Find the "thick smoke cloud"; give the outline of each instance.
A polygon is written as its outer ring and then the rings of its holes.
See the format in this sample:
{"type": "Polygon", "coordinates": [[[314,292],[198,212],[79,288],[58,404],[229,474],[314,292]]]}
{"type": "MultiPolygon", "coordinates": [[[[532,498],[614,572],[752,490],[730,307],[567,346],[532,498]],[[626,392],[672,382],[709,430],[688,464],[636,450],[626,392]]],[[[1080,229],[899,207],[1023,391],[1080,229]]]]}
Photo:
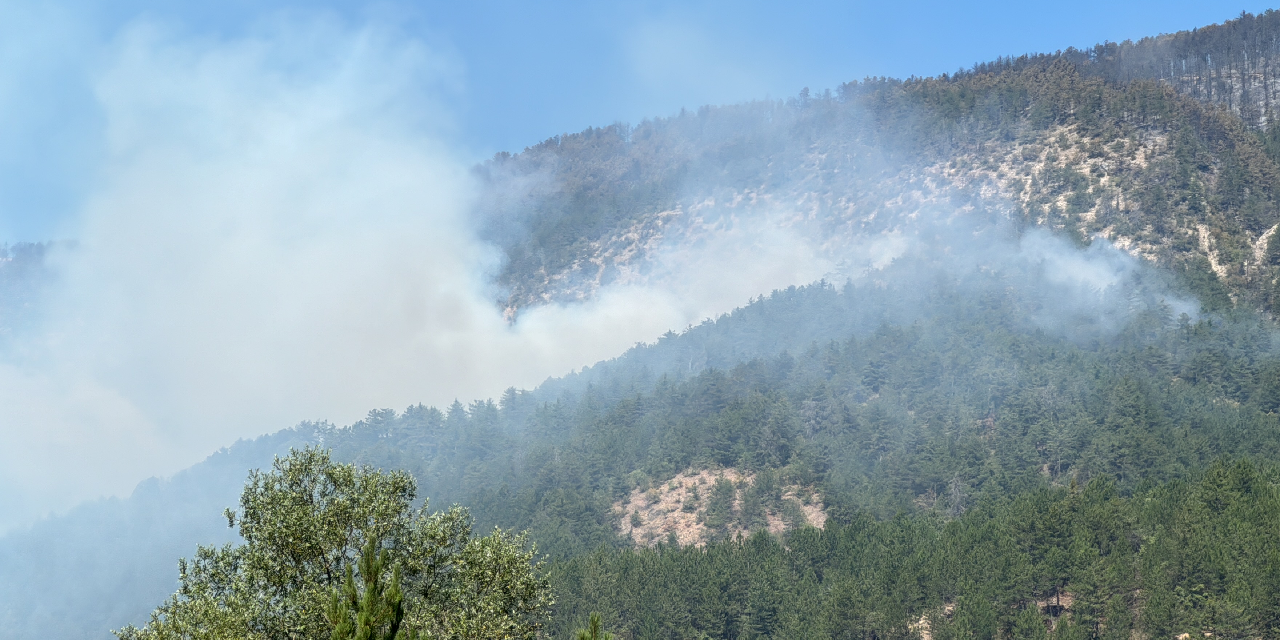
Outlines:
{"type": "Polygon", "coordinates": [[[527,387],[740,304],[756,293],[822,276],[827,266],[781,234],[754,241],[760,250],[717,264],[719,252],[690,259],[678,276],[604,290],[590,303],[534,309],[509,325],[495,304],[489,276],[500,259],[493,248],[477,241],[467,214],[473,191],[468,164],[439,141],[451,118],[434,97],[456,85],[457,64],[389,30],[290,20],[264,26],[256,36],[231,40],[195,39],[143,22],[120,35],[96,82],[96,96],[105,112],[106,154],[91,195],[62,235],[77,241],[52,256],[58,284],[46,295],[40,327],[17,337],[0,364],[0,514],[0,530],[99,495],[123,494],[144,477],[175,472],[239,437],[255,436],[311,418],[347,424],[373,408],[495,396],[509,385],[527,387]]]}

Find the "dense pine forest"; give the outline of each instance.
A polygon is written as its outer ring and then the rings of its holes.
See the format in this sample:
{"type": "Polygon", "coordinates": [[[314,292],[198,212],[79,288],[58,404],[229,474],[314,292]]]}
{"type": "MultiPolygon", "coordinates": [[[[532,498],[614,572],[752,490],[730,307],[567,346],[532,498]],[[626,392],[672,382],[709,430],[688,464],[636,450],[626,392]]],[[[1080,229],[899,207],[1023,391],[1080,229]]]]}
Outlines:
{"type": "MultiPolygon", "coordinates": [[[[486,602],[485,572],[474,569],[487,546],[513,562],[523,595],[497,604],[519,629],[504,637],[573,637],[597,612],[602,629],[617,638],[1280,638],[1280,140],[1273,125],[1272,99],[1280,99],[1274,67],[1280,12],[1143,41],[1009,58],[934,78],[867,79],[794,99],[705,108],[641,123],[559,136],[516,154],[502,154],[474,169],[485,188],[475,214],[507,258],[497,277],[502,305],[514,322],[522,309],[588,298],[612,281],[640,277],[662,248],[778,206],[802,210],[794,225],[839,257],[859,238],[894,237],[894,259],[753,299],[732,312],[637,346],[616,358],[499,398],[375,411],[350,426],[311,422],[239,444],[166,481],[143,483],[131,497],[84,506],[5,537],[0,545],[0,625],[18,637],[103,637],[107,629],[142,623],[162,601],[174,619],[208,587],[226,602],[246,607],[242,574],[279,587],[269,546],[289,537],[255,538],[254,496],[267,496],[276,471],[253,472],[238,512],[218,515],[233,505],[249,471],[311,460],[313,477],[344,478],[355,496],[382,481],[394,483],[394,520],[387,547],[406,570],[381,587],[392,637],[404,617],[428,637],[489,637],[448,612],[458,602],[486,602]],[[457,570],[414,565],[412,545],[445,539],[457,570]],[[173,594],[177,557],[198,555],[173,594]],[[440,596],[431,577],[449,575],[454,590],[440,596]]],[[[23,245],[0,251],[4,329],[22,321],[50,275],[40,266],[45,245],[23,245]]],[[[328,570],[336,629],[357,618],[342,608],[351,593],[352,612],[377,580],[328,570]]],[[[349,539],[347,569],[392,575],[373,545],[366,555],[349,539]]],[[[278,598],[290,617],[326,604],[330,591],[278,598]]],[[[126,637],[204,637],[154,626],[126,637]]]]}
{"type": "MultiPolygon", "coordinates": [[[[1013,637],[1049,627],[1063,637],[1125,637],[1135,628],[1162,638],[1168,630],[1207,629],[1219,634],[1261,634],[1272,628],[1276,543],[1267,523],[1274,521],[1274,476],[1231,458],[1277,459],[1278,362],[1269,355],[1271,336],[1258,320],[1140,317],[1110,344],[1083,347],[1060,338],[1000,326],[1011,310],[989,300],[967,309],[959,302],[932,319],[739,365],[728,371],[710,370],[683,381],[659,380],[647,394],[588,389],[578,402],[536,406],[530,424],[542,430],[532,448],[502,439],[504,416],[522,412],[518,396],[496,405],[378,416],[325,439],[356,460],[413,469],[429,486],[444,487],[453,476],[480,520],[529,530],[553,557],[567,558],[552,569],[561,599],[559,625],[566,632],[591,610],[603,611],[615,628],[643,637],[910,637],[924,617],[937,637],[1013,637]],[[687,468],[741,467],[819,486],[831,516],[825,530],[797,529],[781,540],[761,534],[699,548],[660,547],[636,552],[613,533],[609,506],[637,481],[663,481],[687,468]],[[432,454],[435,447],[472,452],[470,465],[456,466],[465,456],[432,454]],[[402,445],[424,435],[427,451],[402,445]]],[[[785,294],[742,311],[766,315],[768,306],[858,305],[857,294],[820,286],[785,294]]],[[[765,509],[782,509],[777,489],[761,498],[765,509]]],[[[750,517],[746,500],[730,517],[750,517]]]]}
{"type": "Polygon", "coordinates": [[[878,519],[863,512],[821,529],[804,528],[780,540],[765,533],[700,547],[661,547],[651,550],[595,551],[558,564],[552,572],[560,598],[559,635],[563,637],[591,611],[607,611],[605,621],[625,637],[702,638],[708,637],[959,638],[1172,638],[1189,632],[1235,638],[1274,637],[1280,549],[1273,523],[1280,516],[1275,474],[1245,462],[1211,464],[1196,480],[1150,483],[1128,495],[1107,478],[1001,496],[988,494],[958,517],[907,515],[878,519]]]}
{"type": "Polygon", "coordinates": [[[922,316],[908,324],[857,325],[859,308],[885,309],[906,291],[818,285],[776,293],[724,318],[640,351],[676,350],[678,343],[774,333],[812,315],[852,318],[847,336],[721,369],[658,377],[621,359],[589,383],[567,386],[554,401],[512,391],[498,402],[377,412],[347,429],[307,424],[298,429],[342,458],[379,468],[408,469],[437,501],[467,504],[482,530],[494,525],[527,531],[553,562],[547,567],[559,602],[551,627],[565,637],[595,610],[623,637],[907,637],[923,631],[947,637],[1127,637],[1134,628],[1158,637],[1192,628],[1223,634],[1264,634],[1273,628],[1277,543],[1270,527],[1276,507],[1276,475],[1267,462],[1280,456],[1280,367],[1267,321],[1250,313],[1175,319],[1160,305],[1138,313],[1116,334],[1075,341],[1034,324],[1019,325],[1017,289],[952,282],[909,302],[922,316]],[[615,504],[640,483],[660,485],[688,470],[730,468],[756,473],[757,485],[717,516],[708,500],[706,545],[640,544],[617,535],[615,504]],[[816,486],[830,517],[821,531],[798,523],[779,539],[762,530],[763,514],[786,511],[783,485],[816,486]],[[716,535],[744,521],[748,537],[716,535]]]}
{"type": "MultiPolygon", "coordinates": [[[[830,513],[839,520],[864,512],[881,518],[912,511],[956,515],[984,495],[1012,495],[1107,475],[1126,494],[1145,484],[1192,476],[1222,456],[1275,458],[1280,452],[1275,410],[1280,404],[1280,360],[1272,355],[1272,334],[1259,318],[1171,318],[1158,308],[1138,316],[1121,333],[1100,344],[1079,344],[1035,326],[1008,326],[1017,301],[986,298],[969,301],[941,286],[932,315],[904,326],[883,324],[871,331],[747,361],[728,369],[708,368],[695,375],[653,377],[645,368],[620,371],[549,403],[512,392],[498,402],[378,412],[346,429],[312,425],[339,457],[379,467],[408,469],[439,499],[469,505],[482,523],[529,529],[545,551],[561,557],[617,543],[610,507],[641,482],[662,483],[686,469],[725,468],[775,472],[799,485],[818,485],[830,513]]],[[[777,294],[674,341],[721,332],[739,321],[767,334],[817,309],[846,312],[905,292],[884,289],[862,298],[857,289],[818,285],[777,294]]]]}

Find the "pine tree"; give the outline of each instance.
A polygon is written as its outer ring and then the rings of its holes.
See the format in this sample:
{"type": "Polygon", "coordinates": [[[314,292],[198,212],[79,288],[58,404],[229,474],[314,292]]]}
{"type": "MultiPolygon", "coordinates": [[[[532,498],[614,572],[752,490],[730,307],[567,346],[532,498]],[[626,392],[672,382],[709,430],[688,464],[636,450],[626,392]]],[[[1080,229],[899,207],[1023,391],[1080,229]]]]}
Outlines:
{"type": "Polygon", "coordinates": [[[600,614],[594,611],[590,616],[587,629],[578,629],[576,636],[576,640],[613,640],[613,634],[602,631],[602,623],[600,614]]]}
{"type": "Polygon", "coordinates": [[[388,562],[387,550],[378,548],[377,541],[370,539],[363,550],[359,562],[360,579],[364,587],[363,593],[357,588],[351,565],[347,566],[345,583],[342,589],[333,588],[326,616],[335,627],[330,640],[396,640],[403,637],[399,632],[404,617],[403,596],[401,588],[401,572],[398,564],[394,567],[389,585],[384,579],[388,562]]]}
{"type": "Polygon", "coordinates": [[[1012,637],[1022,640],[1048,640],[1048,632],[1042,616],[1034,606],[1023,609],[1018,613],[1013,622],[1012,637]]]}

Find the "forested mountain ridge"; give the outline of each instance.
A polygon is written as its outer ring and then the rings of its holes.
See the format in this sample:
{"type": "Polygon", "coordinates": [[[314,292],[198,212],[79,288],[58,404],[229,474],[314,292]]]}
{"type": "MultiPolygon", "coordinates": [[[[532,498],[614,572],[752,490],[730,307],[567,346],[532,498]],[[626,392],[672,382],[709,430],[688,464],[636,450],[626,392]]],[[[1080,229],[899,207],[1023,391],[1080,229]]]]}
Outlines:
{"type": "Polygon", "coordinates": [[[435,501],[466,503],[482,524],[525,529],[554,560],[552,578],[559,595],[555,627],[562,635],[591,610],[602,610],[624,637],[838,637],[851,628],[876,637],[913,637],[924,620],[934,638],[1021,637],[1036,628],[1068,638],[1193,631],[1260,633],[1272,624],[1276,541],[1265,524],[1276,510],[1274,465],[1222,462],[1224,456],[1280,460],[1280,365],[1269,324],[1248,313],[1191,322],[1158,304],[1136,312],[1119,331],[1069,337],[1020,313],[1041,293],[1019,284],[1015,275],[978,271],[929,289],[907,276],[869,287],[819,285],[777,293],[717,321],[632,352],[583,387],[562,391],[553,402],[539,392],[509,392],[498,402],[376,411],[353,426],[305,425],[294,433],[331,448],[339,458],[411,472],[435,501]],[[688,469],[724,470],[747,469],[764,478],[721,515],[703,506],[716,531],[764,530],[768,511],[785,512],[785,485],[814,486],[831,516],[822,532],[795,528],[787,538],[714,536],[704,550],[662,541],[655,550],[633,551],[614,507],[648,485],[684,483],[688,469]],[[748,359],[735,367],[655,377],[633,357],[647,350],[679,350],[718,334],[772,334],[814,313],[844,321],[845,339],[815,341],[804,349],[748,359]],[[907,322],[892,313],[894,299],[916,312],[907,322]],[[1260,553],[1247,569],[1230,558],[1260,553]]]}
{"type": "MultiPolygon", "coordinates": [[[[832,93],[698,110],[681,116],[560,137],[478,167],[486,232],[509,256],[500,277],[509,313],[550,300],[583,299],[609,283],[654,277],[667,253],[766,220],[842,260],[868,238],[893,238],[891,258],[854,263],[830,280],[775,291],[716,318],[532,389],[438,407],[377,408],[353,425],[309,423],[236,445],[172,480],[144,482],[130,499],[101,501],[4,537],[0,546],[0,626],[16,637],[104,637],[107,628],[140,621],[173,586],[177,554],[234,536],[220,516],[249,470],[290,448],[321,444],[338,460],[409,472],[434,508],[465,504],[480,526],[525,530],[547,556],[558,603],[550,632],[563,638],[595,610],[621,638],[968,637],[1274,637],[1280,627],[1280,544],[1272,526],[1280,510],[1280,339],[1271,316],[1280,251],[1271,122],[1249,115],[1272,89],[1268,53],[1220,70],[1242,33],[1261,47],[1278,17],[1270,13],[1195,32],[1082,51],[997,61],[950,77],[852,82],[832,93]],[[1168,61],[1188,60],[1179,76],[1159,76],[1168,61]],[[1231,78],[1257,79],[1236,90],[1231,78]]],[[[0,277],[18,273],[14,261],[0,264],[0,277]]]]}
{"type": "MultiPolygon", "coordinates": [[[[169,481],[155,502],[151,488],[126,501],[84,509],[6,538],[0,557],[0,573],[43,577],[4,582],[4,623],[22,638],[56,627],[65,636],[95,637],[103,627],[137,620],[172,581],[173,559],[148,553],[198,534],[204,543],[228,535],[216,522],[238,484],[227,462],[257,459],[302,443],[321,443],[339,459],[410,472],[436,507],[458,502],[471,508],[482,529],[495,525],[528,530],[540,549],[564,560],[595,549],[627,547],[613,505],[646,483],[667,483],[684,470],[737,468],[774,478],[719,515],[706,508],[713,533],[765,527],[769,511],[786,514],[786,485],[814,487],[833,523],[905,512],[947,519],[990,499],[1111,474],[1126,494],[1156,480],[1189,477],[1223,454],[1280,459],[1274,410],[1280,403],[1280,378],[1268,326],[1251,316],[1193,321],[1172,315],[1158,279],[1137,277],[1112,293],[1128,321],[1106,321],[1107,295],[1094,301],[1070,326],[1048,321],[1064,313],[1052,303],[1069,296],[1031,268],[974,268],[945,278],[913,261],[900,260],[863,285],[818,285],[776,292],[725,316],[533,391],[511,390],[495,401],[376,411],[350,428],[308,423],[258,442],[237,444],[217,465],[229,486],[195,489],[169,481]],[[112,605],[68,617],[35,602],[31,581],[66,580],[67,570],[33,567],[49,554],[95,558],[105,543],[112,559],[74,569],[83,600],[112,605]],[[135,590],[142,600],[121,600],[135,590]]],[[[944,256],[948,252],[927,246],[921,255],[944,256]]]]}
{"type": "Polygon", "coordinates": [[[1250,126],[1268,129],[1276,116],[1273,109],[1280,94],[1276,71],[1280,46],[1276,31],[1280,16],[1272,9],[1258,15],[1242,12],[1238,18],[1225,23],[1176,33],[1144,38],[1136,42],[1106,43],[1087,50],[1069,50],[1062,55],[1075,63],[1084,65],[1087,73],[1116,83],[1141,79],[1167,82],[1183,93],[1197,100],[1223,105],[1238,115],[1250,126]]]}
{"type": "Polygon", "coordinates": [[[561,638],[590,611],[604,611],[607,626],[630,638],[870,638],[971,639],[1275,637],[1279,540],[1270,524],[1280,514],[1275,471],[1244,463],[1219,463],[1197,480],[1149,487],[1128,498],[1106,480],[1025,493],[1007,500],[982,504],[953,519],[898,517],[877,520],[864,515],[823,528],[801,530],[781,541],[764,534],[699,547],[666,547],[656,551],[596,551],[559,564],[553,578],[562,596],[556,630],[561,638]]]}
{"type": "Polygon", "coordinates": [[[1271,11],[1199,30],[1082,50],[1004,59],[952,75],[904,80],[873,79],[845,84],[835,92],[787,100],[712,107],[630,126],[616,125],[553,138],[517,154],[500,154],[477,170],[487,185],[480,212],[490,220],[490,237],[506,248],[507,261],[499,277],[509,312],[548,300],[583,299],[608,282],[642,278],[662,248],[705,237],[761,208],[788,209],[795,225],[818,226],[824,238],[892,233],[924,204],[962,209],[976,200],[1004,208],[1010,220],[1064,231],[1084,241],[1100,235],[1138,256],[1184,273],[1211,307],[1242,303],[1252,308],[1274,309],[1280,251],[1269,244],[1279,218],[1275,189],[1280,153],[1271,124],[1280,15],[1271,11]]]}

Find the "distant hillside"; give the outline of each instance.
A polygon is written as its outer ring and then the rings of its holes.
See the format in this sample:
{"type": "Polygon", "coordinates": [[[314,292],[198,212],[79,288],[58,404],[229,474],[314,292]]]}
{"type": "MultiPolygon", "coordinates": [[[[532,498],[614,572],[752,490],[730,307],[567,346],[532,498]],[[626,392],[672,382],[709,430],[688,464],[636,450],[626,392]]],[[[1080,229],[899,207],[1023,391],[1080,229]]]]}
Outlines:
{"type": "MultiPolygon", "coordinates": [[[[1116,292],[1117,299],[1137,307],[1122,322],[1082,334],[1033,314],[1059,296],[1023,270],[974,269],[950,281],[900,262],[865,287],[819,285],[780,292],[711,322],[532,392],[510,391],[499,400],[373,412],[349,428],[307,424],[255,443],[241,443],[177,482],[144,487],[132,499],[96,505],[4,539],[0,576],[19,575],[0,610],[20,637],[40,637],[54,614],[27,615],[50,585],[73,579],[83,602],[112,602],[113,608],[81,606],[57,620],[62,637],[102,637],[92,630],[133,619],[173,581],[173,564],[148,553],[183,554],[182,544],[226,539],[216,509],[230,505],[238,477],[228,462],[258,460],[285,445],[319,441],[339,459],[411,472],[436,508],[457,502],[470,507],[482,531],[494,525],[526,530],[552,558],[562,607],[555,628],[565,630],[592,607],[611,606],[619,626],[677,628],[688,622],[682,605],[707,596],[687,589],[746,581],[691,619],[702,625],[708,615],[742,625],[730,612],[755,608],[741,590],[785,593],[793,578],[814,609],[849,610],[788,569],[776,579],[736,571],[780,543],[758,538],[746,547],[731,540],[739,532],[769,531],[806,538],[805,523],[824,523],[830,533],[851,534],[876,521],[888,537],[905,528],[920,536],[920,547],[888,548],[863,540],[840,552],[860,557],[866,544],[894,556],[919,548],[908,596],[894,591],[865,605],[890,617],[865,623],[882,631],[930,615],[937,630],[957,597],[996,598],[1002,621],[1034,600],[1077,598],[1096,609],[1068,609],[1073,623],[1097,630],[1097,607],[1147,584],[1113,571],[1109,560],[1090,556],[1093,529],[1066,515],[1078,506],[1035,506],[1067,521],[1044,533],[1021,514],[1033,502],[1078,500],[1077,487],[1098,478],[1104,503],[1136,495],[1123,509],[1136,509],[1162,482],[1194,480],[1224,456],[1280,461],[1280,363],[1269,326],[1247,312],[1197,321],[1175,316],[1141,285],[1116,292]],[[973,545],[992,555],[986,523],[994,511],[1016,536],[1037,535],[1031,550],[994,559],[948,551],[955,545],[973,545]],[[95,565],[61,563],[37,572],[38,550],[53,547],[77,557],[112,558],[95,565]],[[670,544],[706,543],[710,557],[747,553],[709,574],[698,569],[703,555],[670,544]],[[592,588],[600,579],[634,586],[648,594],[637,600],[592,588]],[[617,575],[632,561],[660,564],[640,580],[617,575]],[[219,476],[216,492],[189,483],[212,472],[219,476]],[[686,368],[691,352],[725,368],[686,368]],[[1082,560],[1060,570],[1063,545],[1082,560]],[[623,550],[657,543],[656,554],[623,550]],[[1028,566],[1045,579],[1026,585],[1028,566]],[[758,336],[787,336],[783,343],[756,341],[758,336]],[[991,577],[977,586],[958,576],[991,577]]],[[[1161,514],[1142,511],[1150,521],[1134,529],[1126,512],[1095,514],[1139,547],[1161,514]]],[[[1204,602],[1230,604],[1240,583],[1228,575],[1195,593],[1204,602]]],[[[1158,592],[1178,594],[1199,584],[1172,570],[1158,592]]],[[[790,637],[796,623],[771,621],[762,637],[790,637]]],[[[891,587],[896,569],[866,577],[876,589],[891,587]]],[[[830,577],[852,569],[836,554],[830,577]]],[[[1081,317],[1095,316],[1100,307],[1079,307],[1081,317]]],[[[667,637],[658,632],[636,632],[635,637],[667,637]]],[[[1270,616],[1270,606],[1249,605],[1270,616]]]]}
{"type": "Polygon", "coordinates": [[[241,442],[170,481],[145,483],[128,499],[93,503],[0,540],[0,618],[16,638],[40,637],[50,629],[67,638],[102,638],[104,628],[136,621],[174,586],[176,557],[192,553],[195,544],[229,539],[220,510],[231,505],[248,469],[265,465],[272,454],[306,443],[321,443],[342,460],[410,471],[436,508],[457,502],[472,508],[482,530],[495,525],[529,530],[541,550],[562,559],[594,550],[663,541],[689,520],[703,527],[690,542],[763,529],[786,531],[827,514],[831,522],[903,512],[946,518],[984,500],[1110,473],[1126,493],[1148,481],[1190,476],[1222,454],[1280,459],[1275,412],[1280,405],[1280,370],[1266,328],[1252,316],[1194,321],[1174,314],[1159,279],[1138,273],[1109,293],[1079,300],[1051,275],[1013,262],[993,271],[987,262],[961,269],[965,254],[929,246],[860,285],[819,284],[776,292],[724,316],[530,391],[510,390],[500,398],[436,408],[379,409],[349,428],[309,423],[254,442],[241,442]],[[733,488],[733,498],[716,497],[716,476],[768,478],[733,488]],[[690,502],[694,477],[707,477],[709,486],[690,502]]]}
{"type": "MultiPolygon", "coordinates": [[[[137,621],[175,586],[176,560],[199,544],[230,540],[219,509],[230,506],[246,472],[293,445],[320,443],[341,460],[409,471],[435,507],[464,503],[480,524],[527,530],[550,560],[560,604],[554,630],[567,633],[594,609],[625,637],[967,637],[1175,637],[1179,633],[1252,638],[1280,629],[1280,548],[1272,526],[1280,507],[1280,335],[1270,314],[1280,309],[1276,133],[1270,118],[1276,13],[1208,29],[1082,51],[1000,60],[951,77],[858,81],[818,95],[702,109],[670,118],[561,136],[479,166],[485,234],[506,250],[501,304],[512,314],[546,301],[586,299],[611,282],[645,281],[673,249],[703,250],[716,238],[767,219],[763,234],[785,229],[837,262],[840,277],[762,295],[731,312],[535,388],[443,407],[381,408],[348,427],[308,423],[232,447],[168,481],[147,481],[128,499],[98,501],[0,538],[0,624],[13,637],[103,638],[106,628],[137,621]],[[892,239],[891,259],[859,258],[869,239],[892,239]]],[[[24,313],[45,276],[38,245],[0,255],[1,326],[24,313]]]]}
{"type": "Polygon", "coordinates": [[[956,75],[904,80],[872,79],[842,85],[837,91],[787,100],[704,108],[672,117],[557,136],[517,154],[500,154],[477,170],[488,186],[480,210],[489,222],[489,236],[506,248],[507,262],[499,277],[509,312],[546,301],[587,298],[605,283],[641,278],[659,249],[718,232],[726,218],[750,217],[763,208],[790,210],[797,225],[818,226],[831,238],[893,233],[923,207],[963,209],[980,200],[1019,223],[1057,229],[1084,241],[1100,234],[1133,254],[1178,271],[1212,309],[1237,304],[1270,310],[1279,306],[1280,245],[1270,246],[1280,215],[1276,197],[1280,135],[1272,125],[1280,38],[1280,13],[1268,12],[1204,29],[1081,50],[998,60],[956,75]]]}

